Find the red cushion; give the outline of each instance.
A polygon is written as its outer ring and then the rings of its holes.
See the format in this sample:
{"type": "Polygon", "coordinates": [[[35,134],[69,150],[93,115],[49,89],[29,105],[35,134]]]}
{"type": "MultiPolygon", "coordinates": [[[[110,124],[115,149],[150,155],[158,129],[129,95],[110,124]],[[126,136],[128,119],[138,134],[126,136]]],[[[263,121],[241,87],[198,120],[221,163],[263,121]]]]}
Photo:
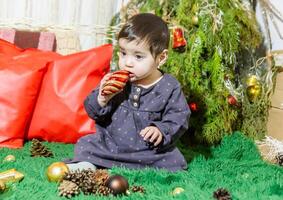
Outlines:
{"type": "Polygon", "coordinates": [[[5,55],[16,55],[18,54],[23,50],[21,49],[15,45],[7,41],[0,39],[0,55],[1,57],[5,55]]]}
{"type": "Polygon", "coordinates": [[[44,52],[37,50],[28,50],[20,53],[12,52],[18,55],[13,56],[6,54],[5,56],[1,56],[0,63],[0,78],[1,82],[0,87],[0,147],[19,148],[23,146],[25,131],[32,114],[44,73],[46,70],[46,63],[59,57],[58,54],[50,52],[44,52]]]}
{"type": "Polygon", "coordinates": [[[31,122],[28,133],[28,139],[37,138],[47,141],[69,143],[75,143],[81,136],[95,132],[94,121],[89,118],[86,113],[83,104],[85,98],[98,84],[104,75],[109,72],[110,66],[110,62],[112,55],[112,45],[105,45],[87,51],[65,56],[49,64],[48,69],[43,81],[38,99],[31,122]]]}

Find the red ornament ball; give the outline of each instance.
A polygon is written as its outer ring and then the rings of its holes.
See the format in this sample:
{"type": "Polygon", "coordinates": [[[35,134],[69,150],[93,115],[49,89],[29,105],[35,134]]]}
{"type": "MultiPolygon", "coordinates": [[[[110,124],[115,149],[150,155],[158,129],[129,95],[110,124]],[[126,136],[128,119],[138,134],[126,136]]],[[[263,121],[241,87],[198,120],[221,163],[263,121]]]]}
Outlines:
{"type": "Polygon", "coordinates": [[[198,111],[198,107],[196,103],[194,102],[190,102],[189,105],[189,109],[190,107],[191,111],[195,112],[198,111]]]}
{"type": "Polygon", "coordinates": [[[238,102],[237,101],[235,97],[231,95],[229,95],[228,98],[228,103],[231,105],[237,105],[238,102]]]}

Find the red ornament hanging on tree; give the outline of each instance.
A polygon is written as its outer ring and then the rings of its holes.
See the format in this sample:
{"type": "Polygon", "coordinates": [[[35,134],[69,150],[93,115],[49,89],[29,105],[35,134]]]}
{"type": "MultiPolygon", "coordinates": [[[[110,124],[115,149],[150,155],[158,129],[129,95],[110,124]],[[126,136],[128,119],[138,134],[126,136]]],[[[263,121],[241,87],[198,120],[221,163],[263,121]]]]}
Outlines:
{"type": "Polygon", "coordinates": [[[172,48],[178,51],[182,51],[182,52],[184,51],[187,44],[187,43],[184,37],[184,33],[182,28],[174,28],[173,31],[173,46],[172,48]]]}
{"type": "Polygon", "coordinates": [[[191,111],[194,112],[198,111],[198,107],[196,103],[195,102],[191,102],[188,104],[191,111]]]}
{"type": "Polygon", "coordinates": [[[237,106],[238,104],[238,103],[235,97],[231,95],[229,95],[228,98],[228,103],[231,105],[237,106]]]}

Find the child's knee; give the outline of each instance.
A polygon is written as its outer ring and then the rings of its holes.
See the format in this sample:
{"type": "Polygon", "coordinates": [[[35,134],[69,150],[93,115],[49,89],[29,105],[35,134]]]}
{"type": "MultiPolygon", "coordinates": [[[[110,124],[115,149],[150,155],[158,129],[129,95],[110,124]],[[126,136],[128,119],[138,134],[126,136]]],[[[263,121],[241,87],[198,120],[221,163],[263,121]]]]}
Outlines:
{"type": "Polygon", "coordinates": [[[67,164],[68,167],[70,172],[86,170],[96,170],[96,166],[89,162],[83,161],[84,162],[73,163],[67,164]]]}

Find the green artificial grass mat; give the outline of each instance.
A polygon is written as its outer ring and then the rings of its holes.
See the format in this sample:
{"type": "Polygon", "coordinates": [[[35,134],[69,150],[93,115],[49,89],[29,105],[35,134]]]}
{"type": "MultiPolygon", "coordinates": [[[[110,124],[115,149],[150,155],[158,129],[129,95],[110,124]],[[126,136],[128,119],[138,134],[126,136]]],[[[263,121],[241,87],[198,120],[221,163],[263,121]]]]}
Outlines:
{"type": "MultiPolygon", "coordinates": [[[[202,150],[199,148],[188,148],[184,152],[189,161],[189,166],[188,171],[172,173],[162,170],[144,169],[146,170],[132,170],[120,168],[114,168],[110,170],[111,174],[120,174],[124,176],[128,179],[130,186],[135,185],[141,185],[146,189],[146,194],[136,193],[132,193],[127,196],[108,197],[98,196],[88,196],[82,194],[71,199],[126,199],[128,200],[137,199],[158,200],[156,199],[168,200],[172,199],[193,200],[206,200],[213,199],[213,192],[220,188],[224,188],[228,190],[232,196],[232,200],[265,200],[269,199],[276,200],[283,200],[283,167],[267,163],[262,160],[256,146],[253,141],[247,138],[237,131],[236,133],[225,137],[219,145],[202,150]],[[175,187],[181,187],[186,191],[174,197],[171,193],[175,187]],[[201,154],[205,151],[205,155],[201,154]]],[[[47,168],[50,164],[73,156],[74,145],[43,142],[55,154],[54,158],[30,157],[30,150],[31,142],[27,142],[23,149],[10,149],[4,148],[0,149],[0,159],[1,163],[0,172],[13,168],[25,175],[24,179],[21,182],[9,184],[8,190],[0,195],[0,199],[10,200],[17,199],[21,200],[25,199],[34,200],[51,200],[66,199],[58,196],[57,184],[49,182],[46,177],[45,172],[47,168]],[[3,162],[3,160],[9,153],[16,157],[16,162],[3,162]]]]}

